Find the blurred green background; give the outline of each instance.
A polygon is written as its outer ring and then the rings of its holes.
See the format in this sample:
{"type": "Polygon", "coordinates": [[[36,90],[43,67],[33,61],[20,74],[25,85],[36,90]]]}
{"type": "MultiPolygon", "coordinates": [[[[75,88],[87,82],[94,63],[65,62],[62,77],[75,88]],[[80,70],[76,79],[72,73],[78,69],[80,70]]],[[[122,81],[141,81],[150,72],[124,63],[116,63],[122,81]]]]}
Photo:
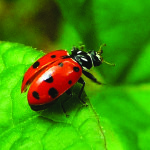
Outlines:
{"type": "Polygon", "coordinates": [[[105,64],[96,68],[93,72],[96,77],[107,84],[106,86],[101,88],[87,80],[86,92],[90,99],[97,113],[99,114],[101,123],[105,130],[106,139],[108,142],[108,149],[114,145],[118,145],[118,147],[113,149],[122,149],[149,150],[150,148],[148,141],[150,141],[150,95],[150,45],[150,12],[149,14],[150,1],[143,0],[143,1],[138,0],[134,1],[126,0],[119,1],[119,0],[108,1],[100,0],[74,0],[70,1],[62,0],[63,1],[55,0],[34,0],[30,1],[22,0],[0,0],[0,40],[21,43],[48,52],[53,49],[66,49],[70,51],[73,45],[79,45],[81,41],[86,47],[87,50],[91,49],[98,50],[101,43],[105,43],[108,45],[103,49],[104,53],[103,56],[105,60],[115,63],[116,67],[112,67],[105,64]]]}

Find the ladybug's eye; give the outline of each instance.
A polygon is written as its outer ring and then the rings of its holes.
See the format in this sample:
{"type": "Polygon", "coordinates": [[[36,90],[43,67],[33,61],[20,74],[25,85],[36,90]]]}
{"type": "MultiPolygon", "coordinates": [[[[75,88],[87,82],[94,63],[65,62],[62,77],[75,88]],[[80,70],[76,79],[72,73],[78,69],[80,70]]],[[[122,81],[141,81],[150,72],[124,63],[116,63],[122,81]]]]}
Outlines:
{"type": "Polygon", "coordinates": [[[102,62],[101,61],[101,57],[97,52],[93,51],[92,51],[88,54],[90,54],[93,62],[94,66],[99,66],[102,62]]]}

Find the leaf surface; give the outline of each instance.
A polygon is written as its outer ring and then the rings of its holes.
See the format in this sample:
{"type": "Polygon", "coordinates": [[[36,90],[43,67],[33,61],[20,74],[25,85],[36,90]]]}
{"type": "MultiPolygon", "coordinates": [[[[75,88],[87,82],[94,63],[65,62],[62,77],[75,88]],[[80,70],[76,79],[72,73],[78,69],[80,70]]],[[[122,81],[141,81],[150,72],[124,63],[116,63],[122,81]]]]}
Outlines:
{"type": "Polygon", "coordinates": [[[40,56],[44,55],[44,52],[39,52],[33,48],[24,46],[24,45],[6,42],[0,42],[0,54],[1,66],[3,66],[0,73],[0,100],[1,98],[0,124],[1,140],[0,149],[13,149],[11,150],[30,149],[40,150],[42,149],[49,150],[68,149],[66,150],[75,149],[106,149],[105,138],[97,116],[95,112],[91,106],[87,97],[85,93],[83,95],[84,100],[89,104],[88,107],[84,106],[80,101],[78,97],[79,90],[81,86],[79,84],[72,88],[74,95],[71,99],[64,94],[57,103],[51,106],[47,109],[43,111],[35,112],[31,110],[27,102],[27,93],[21,94],[20,90],[23,76],[28,67],[36,61],[40,56]],[[60,104],[60,101],[64,101],[64,106],[69,116],[67,119],[60,104]],[[70,99],[67,102],[66,99],[70,99]]]}

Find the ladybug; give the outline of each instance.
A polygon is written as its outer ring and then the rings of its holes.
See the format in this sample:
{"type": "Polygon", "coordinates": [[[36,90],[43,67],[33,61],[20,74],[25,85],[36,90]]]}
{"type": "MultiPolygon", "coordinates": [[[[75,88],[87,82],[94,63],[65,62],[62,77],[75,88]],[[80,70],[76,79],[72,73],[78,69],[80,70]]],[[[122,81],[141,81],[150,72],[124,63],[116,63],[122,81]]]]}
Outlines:
{"type": "Polygon", "coordinates": [[[71,51],[72,52],[69,56],[69,53],[65,50],[57,50],[49,53],[39,59],[28,69],[23,78],[23,80],[21,88],[21,93],[26,91],[28,86],[30,85],[27,96],[28,102],[32,110],[36,111],[45,109],[46,108],[54,101],[60,96],[64,93],[66,93],[70,95],[72,95],[70,88],[77,82],[81,83],[82,87],[79,93],[79,97],[80,99],[85,85],[85,82],[81,76],[83,72],[83,74],[94,82],[98,84],[102,84],[101,82],[97,81],[97,80],[92,74],[87,71],[93,67],[95,67],[101,65],[104,61],[101,55],[103,51],[101,50],[102,46],[101,46],[99,51],[98,52],[94,51],[91,51],[87,52],[83,51],[83,46],[79,47],[81,48],[74,47],[71,51]]]}

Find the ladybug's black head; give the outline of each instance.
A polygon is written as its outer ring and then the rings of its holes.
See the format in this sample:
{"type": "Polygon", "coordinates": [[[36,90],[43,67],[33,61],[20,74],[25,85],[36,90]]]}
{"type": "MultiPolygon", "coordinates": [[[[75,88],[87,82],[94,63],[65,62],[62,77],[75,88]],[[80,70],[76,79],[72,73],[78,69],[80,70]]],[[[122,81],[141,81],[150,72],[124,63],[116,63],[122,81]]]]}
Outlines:
{"type": "Polygon", "coordinates": [[[83,68],[84,69],[92,69],[90,68],[94,67],[98,66],[102,64],[102,62],[104,62],[111,65],[115,65],[113,64],[111,64],[103,60],[102,53],[103,53],[102,48],[104,45],[105,47],[105,44],[101,46],[99,51],[97,51],[97,52],[93,50],[94,51],[85,52],[81,50],[83,49],[79,49],[75,47],[73,47],[71,57],[80,64],[83,68]]]}
{"type": "Polygon", "coordinates": [[[96,66],[100,66],[98,65],[102,64],[103,57],[101,55],[103,51],[102,50],[99,52],[91,51],[87,53],[90,55],[90,56],[92,60],[94,68],[96,66]]]}
{"type": "Polygon", "coordinates": [[[96,51],[85,52],[81,50],[78,50],[80,49],[74,47],[72,51],[71,57],[76,61],[85,69],[91,69],[92,67],[99,66],[102,62],[102,55],[101,57],[102,50],[101,53],[95,52],[96,51]]]}

